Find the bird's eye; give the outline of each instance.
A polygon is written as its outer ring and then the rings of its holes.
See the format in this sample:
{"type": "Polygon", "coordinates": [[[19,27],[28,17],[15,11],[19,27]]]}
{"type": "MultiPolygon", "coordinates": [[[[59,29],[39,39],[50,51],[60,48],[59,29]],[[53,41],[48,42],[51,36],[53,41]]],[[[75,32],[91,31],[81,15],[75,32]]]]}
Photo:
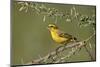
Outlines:
{"type": "Polygon", "coordinates": [[[53,27],[55,26],[51,26],[49,27],[53,27]]]}

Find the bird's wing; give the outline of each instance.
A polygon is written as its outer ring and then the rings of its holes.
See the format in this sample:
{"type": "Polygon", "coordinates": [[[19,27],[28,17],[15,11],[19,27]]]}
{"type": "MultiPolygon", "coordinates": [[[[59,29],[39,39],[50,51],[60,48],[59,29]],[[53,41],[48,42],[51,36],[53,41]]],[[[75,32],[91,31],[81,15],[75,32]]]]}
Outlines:
{"type": "Polygon", "coordinates": [[[58,35],[61,37],[68,38],[72,38],[72,35],[71,35],[67,33],[61,32],[63,31],[58,31],[58,35]]]}

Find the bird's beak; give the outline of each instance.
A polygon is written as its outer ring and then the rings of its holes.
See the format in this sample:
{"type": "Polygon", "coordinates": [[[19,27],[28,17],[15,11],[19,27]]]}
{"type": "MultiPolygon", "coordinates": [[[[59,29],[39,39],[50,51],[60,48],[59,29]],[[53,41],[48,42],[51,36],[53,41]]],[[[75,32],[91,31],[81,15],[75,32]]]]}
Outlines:
{"type": "Polygon", "coordinates": [[[49,29],[51,28],[47,27],[48,30],[51,30],[49,29]]]}

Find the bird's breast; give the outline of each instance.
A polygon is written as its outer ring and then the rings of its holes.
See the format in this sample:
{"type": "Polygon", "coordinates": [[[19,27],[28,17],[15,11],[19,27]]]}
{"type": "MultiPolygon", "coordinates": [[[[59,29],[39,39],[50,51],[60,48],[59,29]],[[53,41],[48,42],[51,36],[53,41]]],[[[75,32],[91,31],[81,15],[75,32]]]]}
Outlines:
{"type": "Polygon", "coordinates": [[[51,32],[51,35],[54,41],[58,43],[61,43],[67,40],[66,38],[62,37],[61,37],[55,32],[51,32]]]}

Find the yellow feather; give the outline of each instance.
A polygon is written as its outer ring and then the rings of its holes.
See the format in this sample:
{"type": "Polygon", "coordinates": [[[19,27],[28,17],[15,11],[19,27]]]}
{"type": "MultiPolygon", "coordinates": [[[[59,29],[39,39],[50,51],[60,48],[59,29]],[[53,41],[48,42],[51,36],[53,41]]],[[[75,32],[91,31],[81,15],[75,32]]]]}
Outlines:
{"type": "Polygon", "coordinates": [[[58,42],[56,43],[61,43],[67,40],[67,38],[60,37],[56,31],[58,30],[53,30],[55,31],[51,31],[51,35],[54,41],[58,42]]]}

